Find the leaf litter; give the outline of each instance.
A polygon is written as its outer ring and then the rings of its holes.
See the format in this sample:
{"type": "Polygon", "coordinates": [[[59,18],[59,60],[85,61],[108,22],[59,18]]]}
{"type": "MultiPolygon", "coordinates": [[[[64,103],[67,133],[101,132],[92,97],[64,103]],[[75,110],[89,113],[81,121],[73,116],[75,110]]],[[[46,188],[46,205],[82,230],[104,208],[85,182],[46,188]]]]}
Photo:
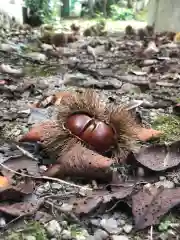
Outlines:
{"type": "MultiPolygon", "coordinates": [[[[83,37],[77,41],[52,49],[42,44],[38,51],[26,53],[10,44],[7,46],[1,45],[0,57],[4,63],[1,66],[1,82],[0,90],[2,94],[1,134],[5,136],[0,140],[1,144],[1,175],[8,179],[9,184],[0,187],[0,212],[12,217],[4,217],[9,224],[13,218],[31,216],[45,209],[55,217],[61,215],[70,221],[74,221],[79,224],[81,215],[85,215],[86,220],[100,208],[103,214],[117,212],[122,203],[126,203],[132,210],[135,228],[139,230],[159,223],[162,217],[174,207],[178,205],[180,200],[178,183],[171,189],[163,188],[163,184],[158,188],[153,185],[147,188],[148,177],[145,170],[141,177],[135,173],[134,168],[140,167],[152,174],[157,173],[169,180],[169,172],[179,168],[180,157],[179,152],[179,135],[176,136],[176,141],[169,143],[158,143],[159,138],[164,132],[146,126],[159,115],[168,114],[178,114],[179,110],[178,94],[179,90],[179,69],[178,46],[175,42],[167,47],[165,40],[169,41],[168,36],[161,37],[157,35],[158,46],[153,40],[154,34],[148,44],[140,40],[138,33],[129,39],[117,39],[102,37],[90,37],[89,40],[83,37]],[[72,106],[71,112],[78,106],[80,111],[91,111],[101,120],[108,121],[103,103],[113,107],[126,104],[129,111],[142,118],[138,123],[134,118],[134,123],[130,127],[135,131],[137,149],[127,148],[125,152],[121,145],[120,148],[123,154],[119,154],[114,150],[103,152],[99,152],[85,142],[80,141],[65,134],[60,127],[52,122],[59,116],[54,117],[58,108],[64,107],[66,111],[70,111],[68,108],[75,95],[85,93],[87,88],[93,88],[93,96],[99,95],[103,88],[104,97],[97,103],[86,95],[87,99],[72,106]],[[19,145],[18,139],[35,142],[33,149],[19,145]],[[59,145],[59,140],[53,138],[58,130],[63,145],[59,145]],[[129,156],[133,156],[133,164],[125,164],[129,156]],[[34,78],[32,69],[42,75],[34,78]],[[29,110],[28,114],[21,116],[17,113],[29,110]],[[96,180],[96,188],[91,184],[91,180],[96,180]],[[49,69],[49,75],[44,76],[45,69],[49,69]],[[131,103],[132,97],[131,91],[133,91],[133,98],[137,103],[131,103]],[[48,160],[48,164],[42,162],[45,156],[48,160]],[[35,124],[28,133],[29,125],[35,124]],[[162,105],[161,100],[170,103],[162,105]],[[18,147],[11,147],[18,142],[18,147]],[[35,144],[40,142],[40,148],[35,144]],[[42,149],[48,144],[48,149],[42,149]],[[27,195],[32,197],[27,201],[27,195]],[[158,104],[163,107],[158,109],[158,104]],[[151,143],[156,138],[155,142],[151,143]]],[[[116,127],[119,121],[126,125],[122,117],[112,110],[110,114],[116,127]]],[[[125,136],[130,132],[123,129],[125,136]]],[[[121,138],[123,144],[128,142],[121,138]]],[[[31,37],[31,32],[27,32],[31,37]]]]}

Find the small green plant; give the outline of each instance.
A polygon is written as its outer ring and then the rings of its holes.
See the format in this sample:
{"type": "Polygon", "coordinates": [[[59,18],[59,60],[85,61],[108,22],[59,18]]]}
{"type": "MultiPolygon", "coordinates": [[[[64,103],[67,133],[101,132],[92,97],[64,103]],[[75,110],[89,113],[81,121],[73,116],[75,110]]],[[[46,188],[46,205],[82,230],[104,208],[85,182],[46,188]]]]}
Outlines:
{"type": "Polygon", "coordinates": [[[117,4],[113,4],[112,6],[111,4],[111,15],[113,20],[130,20],[135,18],[135,15],[133,9],[130,9],[118,6],[117,4]]]}
{"type": "Polygon", "coordinates": [[[3,239],[8,240],[22,240],[26,238],[24,237],[31,235],[29,236],[33,236],[38,240],[48,240],[48,238],[45,230],[41,225],[40,223],[36,222],[29,222],[23,229],[19,229],[19,230],[13,232],[9,232],[8,236],[3,239]]]}

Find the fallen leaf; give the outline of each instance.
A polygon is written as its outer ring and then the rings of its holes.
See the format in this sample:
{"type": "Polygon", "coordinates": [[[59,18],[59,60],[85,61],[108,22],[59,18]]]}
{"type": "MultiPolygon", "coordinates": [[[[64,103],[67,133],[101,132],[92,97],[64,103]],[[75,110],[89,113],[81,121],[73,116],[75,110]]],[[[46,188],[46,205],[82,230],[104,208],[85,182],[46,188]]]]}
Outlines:
{"type": "Polygon", "coordinates": [[[34,202],[22,202],[16,203],[11,205],[7,204],[0,205],[0,212],[2,212],[9,215],[16,217],[20,217],[33,215],[39,208],[42,202],[41,201],[37,202],[38,201],[34,202]]]}
{"type": "Polygon", "coordinates": [[[147,188],[140,191],[136,194],[132,196],[132,209],[135,220],[135,228],[139,230],[139,229],[143,229],[149,226],[151,226],[159,223],[160,219],[171,209],[180,203],[180,188],[170,189],[163,189],[163,187],[156,188],[155,186],[151,186],[150,188],[147,188]]]}
{"type": "MultiPolygon", "coordinates": [[[[27,156],[13,156],[4,159],[3,164],[4,165],[10,169],[12,169],[14,171],[22,171],[26,170],[26,173],[27,171],[29,175],[36,176],[34,175],[38,176],[39,175],[39,171],[38,162],[34,160],[27,156]]],[[[6,176],[10,178],[14,175],[14,172],[12,172],[0,166],[1,168],[1,172],[2,172],[4,176],[6,176]]]]}
{"type": "Polygon", "coordinates": [[[26,182],[21,182],[16,185],[17,186],[9,185],[3,188],[0,188],[0,201],[11,200],[16,201],[20,201],[25,196],[32,193],[34,190],[34,182],[31,180],[30,180],[26,182]]]}
{"type": "Polygon", "coordinates": [[[116,200],[117,201],[122,200],[128,196],[132,193],[133,187],[131,186],[126,186],[126,184],[123,184],[125,185],[121,187],[117,186],[118,187],[112,186],[111,191],[105,190],[101,190],[93,191],[90,195],[85,198],[77,200],[71,200],[74,206],[73,210],[74,212],[75,213],[79,215],[84,214],[88,214],[92,212],[104,204],[106,204],[112,201],[112,200],[116,200]]]}
{"type": "Polygon", "coordinates": [[[157,144],[146,147],[141,148],[139,152],[137,153],[135,157],[137,161],[141,163],[144,166],[154,171],[162,171],[176,166],[180,164],[180,141],[176,141],[178,142],[173,142],[173,143],[169,145],[163,144],[157,144]]]}

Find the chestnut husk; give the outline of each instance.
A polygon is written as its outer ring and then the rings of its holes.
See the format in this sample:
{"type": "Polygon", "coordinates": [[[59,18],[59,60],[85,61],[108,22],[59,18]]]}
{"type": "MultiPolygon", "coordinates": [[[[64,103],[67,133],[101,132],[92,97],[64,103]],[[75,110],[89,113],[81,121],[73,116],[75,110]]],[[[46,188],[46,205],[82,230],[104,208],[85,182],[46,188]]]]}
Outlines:
{"type": "Polygon", "coordinates": [[[86,90],[81,93],[77,92],[73,94],[61,99],[61,104],[56,107],[56,120],[49,120],[40,124],[35,126],[31,131],[21,138],[21,141],[33,140],[40,141],[44,149],[53,160],[56,159],[55,164],[44,173],[47,176],[58,176],[62,178],[69,176],[88,178],[95,179],[101,178],[106,180],[112,178],[112,168],[114,163],[122,163],[134,146],[133,141],[137,139],[137,129],[135,121],[131,114],[127,109],[126,106],[120,105],[116,105],[107,101],[99,96],[94,90],[86,90]],[[114,130],[114,143],[108,151],[99,151],[91,145],[71,133],[67,127],[67,119],[74,114],[79,114],[77,113],[87,115],[96,120],[102,122],[114,130]]]}
{"type": "MultiPolygon", "coordinates": [[[[75,144],[79,143],[91,150],[96,151],[93,147],[82,141],[78,138],[70,133],[70,131],[65,127],[68,117],[76,113],[85,113],[93,118],[105,123],[111,127],[115,130],[115,141],[114,145],[110,148],[111,156],[117,162],[121,162],[127,155],[132,149],[133,143],[137,136],[135,131],[136,125],[135,120],[125,106],[121,105],[115,105],[114,103],[110,103],[106,101],[102,98],[93,90],[87,90],[82,93],[76,93],[61,101],[61,104],[57,108],[57,119],[54,124],[51,132],[44,130],[43,139],[43,145],[47,152],[49,152],[57,157],[61,157],[64,152],[66,152],[75,144]]],[[[107,154],[104,152],[98,152],[103,155],[107,154]]]]}

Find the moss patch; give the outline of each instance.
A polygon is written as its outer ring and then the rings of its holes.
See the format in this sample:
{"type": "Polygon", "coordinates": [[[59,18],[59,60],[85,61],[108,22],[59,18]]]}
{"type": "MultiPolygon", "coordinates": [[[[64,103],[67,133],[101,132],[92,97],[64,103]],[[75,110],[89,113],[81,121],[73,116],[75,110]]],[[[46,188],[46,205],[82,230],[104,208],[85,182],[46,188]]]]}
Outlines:
{"type": "Polygon", "coordinates": [[[158,130],[164,131],[162,132],[165,133],[161,136],[160,141],[173,141],[180,140],[180,117],[178,117],[171,115],[161,115],[156,118],[152,124],[152,127],[158,130]]]}

